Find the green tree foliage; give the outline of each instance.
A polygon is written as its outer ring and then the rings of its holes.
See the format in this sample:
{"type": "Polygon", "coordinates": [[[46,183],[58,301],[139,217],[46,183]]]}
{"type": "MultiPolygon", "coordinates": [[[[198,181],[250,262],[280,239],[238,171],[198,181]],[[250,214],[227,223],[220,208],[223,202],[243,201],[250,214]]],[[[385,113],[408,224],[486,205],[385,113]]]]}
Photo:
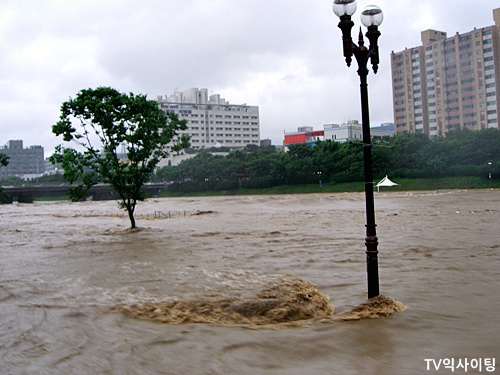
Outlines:
{"type": "MultiPolygon", "coordinates": [[[[5,166],[7,166],[9,162],[9,158],[7,155],[0,153],[0,167],[5,166]]],[[[5,202],[6,198],[6,196],[3,192],[3,190],[0,186],[0,202],[5,202]]]]}
{"type": "Polygon", "coordinates": [[[6,155],[2,153],[0,153],[0,166],[6,166],[8,165],[9,157],[6,155]]]}
{"type": "Polygon", "coordinates": [[[392,151],[390,156],[392,171],[391,175],[395,174],[401,177],[415,178],[416,177],[425,177],[421,174],[425,172],[425,168],[429,151],[428,149],[431,143],[430,137],[420,133],[415,134],[405,133],[405,134],[395,137],[391,143],[392,151]]]}
{"type": "Polygon", "coordinates": [[[65,142],[75,142],[77,149],[65,148],[61,145],[57,146],[55,152],[50,159],[53,163],[62,163],[65,178],[70,184],[78,182],[77,186],[69,191],[73,200],[80,200],[92,186],[98,183],[109,183],[120,197],[119,208],[127,210],[132,228],[136,227],[134,213],[137,202],[146,198],[142,187],[149,179],[160,160],[173,151],[178,151],[189,146],[189,138],[184,135],[180,136],[178,131],[186,129],[185,120],[179,120],[175,114],[167,114],[158,107],[158,103],[147,99],[145,95],[124,94],[110,87],[100,87],[96,89],[86,89],[79,92],[76,97],[62,104],[60,119],[52,128],[54,135],[62,137],[65,142]],[[118,154],[124,147],[126,151],[126,160],[120,160],[118,154]]]}
{"type": "MultiPolygon", "coordinates": [[[[184,161],[177,166],[160,169],[157,173],[164,181],[175,181],[171,189],[182,191],[232,190],[239,186],[255,188],[287,184],[308,184],[322,182],[344,182],[363,181],[363,145],[358,143],[339,143],[328,140],[318,142],[312,147],[306,144],[295,144],[290,146],[287,152],[276,153],[274,148],[232,151],[226,156],[216,155],[206,152],[199,153],[196,157],[184,161]]],[[[493,177],[500,175],[500,129],[485,129],[480,131],[458,130],[448,133],[446,137],[432,139],[422,134],[405,134],[375,142],[372,151],[374,176],[377,181],[387,175],[393,178],[446,177],[451,176],[488,176],[489,168],[488,162],[492,163],[493,177]]]]}
{"type": "Polygon", "coordinates": [[[487,176],[488,161],[498,168],[500,161],[499,145],[500,139],[500,129],[486,129],[478,131],[464,129],[450,132],[444,137],[431,139],[421,134],[405,134],[397,137],[390,143],[393,147],[391,158],[391,175],[410,178],[423,177],[469,176],[487,176]]]}

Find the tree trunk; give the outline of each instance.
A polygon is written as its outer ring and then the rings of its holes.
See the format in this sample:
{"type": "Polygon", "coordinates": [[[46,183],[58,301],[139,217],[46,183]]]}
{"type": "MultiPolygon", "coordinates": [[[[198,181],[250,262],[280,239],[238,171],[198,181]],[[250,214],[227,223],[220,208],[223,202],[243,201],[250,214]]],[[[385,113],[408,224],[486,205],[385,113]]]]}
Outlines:
{"type": "Polygon", "coordinates": [[[135,207],[135,202],[133,203],[129,200],[126,205],[126,207],[129,217],[131,223],[131,227],[129,228],[133,229],[136,228],[136,224],[134,215],[135,207]]]}
{"type": "Polygon", "coordinates": [[[129,217],[131,223],[131,227],[130,228],[132,229],[136,228],[136,224],[134,214],[132,210],[131,209],[127,209],[129,217]]]}

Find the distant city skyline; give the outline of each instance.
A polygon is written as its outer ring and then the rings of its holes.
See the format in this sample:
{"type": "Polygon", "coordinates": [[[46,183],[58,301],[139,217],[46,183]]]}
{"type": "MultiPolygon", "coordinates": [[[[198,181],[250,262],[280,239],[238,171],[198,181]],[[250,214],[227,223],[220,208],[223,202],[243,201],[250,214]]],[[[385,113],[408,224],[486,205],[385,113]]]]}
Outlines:
{"type": "MultiPolygon", "coordinates": [[[[147,95],[150,99],[193,87],[206,87],[233,102],[259,106],[261,138],[269,138],[277,145],[282,139],[284,130],[293,130],[300,126],[316,126],[327,123],[341,123],[360,118],[359,83],[355,65],[347,69],[342,54],[342,42],[337,18],[332,11],[332,1],[275,0],[271,2],[262,0],[237,3],[227,0],[166,0],[159,2],[74,0],[67,2],[40,0],[35,5],[24,1],[5,0],[0,3],[0,123],[1,145],[11,140],[22,139],[26,145],[43,145],[47,157],[60,141],[51,132],[52,125],[58,121],[61,103],[76,95],[80,89],[111,86],[121,91],[147,95]]],[[[393,121],[390,51],[399,51],[420,45],[420,32],[431,28],[453,34],[491,25],[494,2],[487,0],[445,2],[432,0],[410,1],[375,0],[384,12],[384,21],[381,26],[379,72],[368,76],[371,122],[374,126],[393,121]]],[[[355,29],[360,26],[359,15],[362,9],[373,1],[358,1],[358,10],[354,16],[355,29]]]]}

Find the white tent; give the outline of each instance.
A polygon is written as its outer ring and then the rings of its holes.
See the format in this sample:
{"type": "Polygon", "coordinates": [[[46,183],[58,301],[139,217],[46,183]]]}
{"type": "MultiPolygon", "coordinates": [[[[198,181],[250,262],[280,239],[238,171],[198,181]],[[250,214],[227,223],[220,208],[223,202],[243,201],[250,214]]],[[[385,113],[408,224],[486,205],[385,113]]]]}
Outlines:
{"type": "Polygon", "coordinates": [[[376,186],[378,191],[380,190],[380,186],[389,186],[387,187],[399,185],[399,184],[393,182],[389,179],[387,175],[383,178],[383,179],[379,181],[379,182],[376,186]]]}

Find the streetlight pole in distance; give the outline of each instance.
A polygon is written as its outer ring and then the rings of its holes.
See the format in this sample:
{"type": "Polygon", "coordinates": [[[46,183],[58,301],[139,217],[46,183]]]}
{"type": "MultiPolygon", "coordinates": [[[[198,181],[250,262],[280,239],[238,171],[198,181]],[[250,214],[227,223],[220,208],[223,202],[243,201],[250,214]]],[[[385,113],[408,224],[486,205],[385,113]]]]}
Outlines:
{"type": "Polygon", "coordinates": [[[367,77],[369,71],[367,65],[370,60],[374,74],[377,73],[379,61],[378,40],[380,33],[377,28],[383,22],[383,14],[379,7],[372,5],[365,8],[361,14],[361,21],[368,29],[366,36],[370,42],[369,49],[364,44],[363,35],[360,28],[357,45],[352,41],[351,30],[354,24],[350,17],[355,13],[357,5],[355,0],[333,0],[333,11],[340,19],[338,26],[342,31],[343,51],[347,67],[351,65],[353,54],[358,64],[358,74],[360,78],[360,88],[362,119],[365,191],[366,211],[366,236],[365,240],[366,250],[368,294],[369,299],[379,295],[378,254],[378,239],[376,233],[372,157],[372,146],[370,132],[370,126],[367,77]]]}
{"type": "Polygon", "coordinates": [[[492,162],[488,162],[489,170],[488,176],[489,180],[490,188],[492,185],[492,171],[491,173],[492,167],[492,162]]]}

